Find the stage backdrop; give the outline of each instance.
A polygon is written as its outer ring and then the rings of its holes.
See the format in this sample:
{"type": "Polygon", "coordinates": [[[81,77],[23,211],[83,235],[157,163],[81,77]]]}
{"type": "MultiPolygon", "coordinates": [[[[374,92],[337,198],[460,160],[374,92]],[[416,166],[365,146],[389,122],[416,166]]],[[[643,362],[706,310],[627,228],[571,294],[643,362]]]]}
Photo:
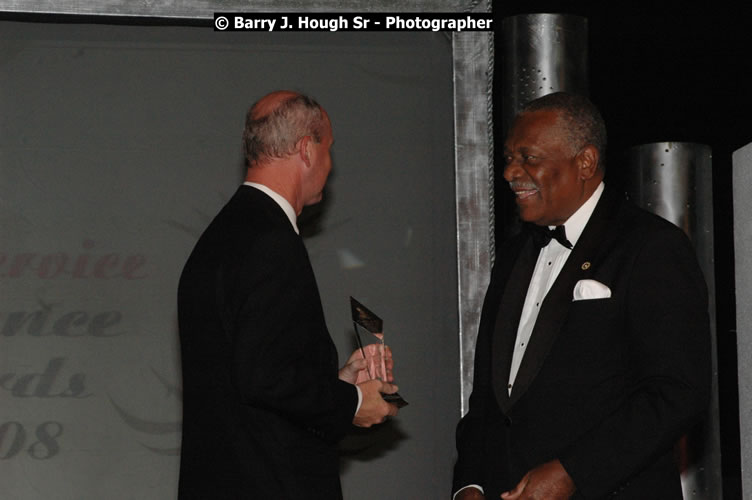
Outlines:
{"type": "Polygon", "coordinates": [[[329,327],[343,360],[354,349],[347,297],[354,296],[384,318],[386,338],[393,348],[400,392],[410,403],[397,418],[372,431],[357,433],[344,442],[343,485],[346,499],[436,499],[449,494],[453,454],[453,429],[459,415],[458,341],[451,42],[445,33],[351,33],[282,34],[216,33],[210,28],[29,23],[0,22],[0,437],[0,483],[4,499],[169,499],[176,493],[181,415],[181,382],[176,320],[176,286],[182,266],[202,230],[243,180],[240,134],[246,109],[254,100],[270,90],[289,88],[311,93],[327,108],[334,126],[334,169],[324,204],[301,223],[321,291],[329,327]]]}

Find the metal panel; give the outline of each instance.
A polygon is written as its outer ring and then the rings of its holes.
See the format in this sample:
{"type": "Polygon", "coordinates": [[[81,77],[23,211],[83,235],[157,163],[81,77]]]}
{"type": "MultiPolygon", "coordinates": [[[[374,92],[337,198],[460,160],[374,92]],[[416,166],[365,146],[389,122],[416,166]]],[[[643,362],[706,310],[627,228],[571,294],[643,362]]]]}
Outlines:
{"type": "Polygon", "coordinates": [[[461,416],[465,414],[472,389],[472,377],[475,343],[483,300],[490,276],[493,250],[493,208],[491,204],[493,187],[493,158],[491,130],[492,103],[490,99],[492,74],[489,70],[490,50],[493,45],[492,34],[477,36],[461,33],[454,36],[455,83],[456,191],[459,315],[461,416]]]}
{"type": "Polygon", "coordinates": [[[681,228],[692,240],[708,286],[711,329],[712,389],[711,404],[706,420],[701,428],[693,432],[682,443],[682,481],[685,498],[712,499],[722,498],[722,489],[718,381],[716,330],[712,178],[712,156],[710,147],[701,144],[665,142],[638,146],[629,150],[629,193],[632,200],[641,207],[661,216],[681,228]]]}
{"type": "Polygon", "coordinates": [[[460,0],[324,0],[170,0],[146,0],[137,2],[130,0],[1,0],[0,11],[25,13],[116,16],[152,17],[197,19],[209,19],[213,17],[214,12],[281,12],[285,11],[312,12],[449,12],[467,11],[471,2],[460,0]]]}
{"type": "Polygon", "coordinates": [[[738,385],[740,420],[742,486],[744,500],[752,499],[752,424],[752,366],[749,361],[752,357],[752,282],[752,196],[749,189],[752,184],[752,143],[733,153],[733,175],[734,227],[736,283],[736,300],[738,356],[738,385]]]}

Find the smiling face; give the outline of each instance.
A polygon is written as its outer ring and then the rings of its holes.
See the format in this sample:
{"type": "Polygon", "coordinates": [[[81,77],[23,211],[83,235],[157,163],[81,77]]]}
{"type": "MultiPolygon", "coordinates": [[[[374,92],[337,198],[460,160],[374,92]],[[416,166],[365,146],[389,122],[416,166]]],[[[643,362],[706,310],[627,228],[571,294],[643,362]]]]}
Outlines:
{"type": "Polygon", "coordinates": [[[592,146],[587,146],[579,151],[573,151],[573,146],[569,143],[567,132],[560,117],[560,112],[555,110],[541,110],[523,113],[517,117],[505,143],[505,163],[504,176],[515,195],[522,220],[540,225],[558,225],[563,223],[587,200],[600,182],[602,175],[597,168],[597,150],[592,146]]]}

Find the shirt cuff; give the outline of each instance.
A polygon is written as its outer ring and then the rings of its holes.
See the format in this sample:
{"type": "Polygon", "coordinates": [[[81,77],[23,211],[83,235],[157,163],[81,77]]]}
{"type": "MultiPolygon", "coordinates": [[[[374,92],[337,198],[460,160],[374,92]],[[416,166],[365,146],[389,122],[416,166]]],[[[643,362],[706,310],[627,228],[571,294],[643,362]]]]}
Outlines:
{"type": "Polygon", "coordinates": [[[478,485],[474,484],[470,484],[460,489],[456,492],[454,494],[452,498],[454,500],[459,493],[464,490],[468,488],[475,488],[479,490],[484,495],[484,491],[482,487],[478,485]]]}
{"type": "Polygon", "coordinates": [[[361,389],[356,384],[355,387],[357,391],[358,398],[358,402],[356,408],[355,414],[357,414],[361,406],[363,399],[363,397],[361,389]]]}

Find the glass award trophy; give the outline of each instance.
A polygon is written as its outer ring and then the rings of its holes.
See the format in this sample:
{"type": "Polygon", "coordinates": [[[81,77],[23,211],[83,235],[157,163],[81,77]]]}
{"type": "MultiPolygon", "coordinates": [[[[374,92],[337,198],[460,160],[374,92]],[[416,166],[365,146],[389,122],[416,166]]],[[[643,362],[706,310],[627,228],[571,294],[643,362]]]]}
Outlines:
{"type": "MultiPolygon", "coordinates": [[[[380,318],[351,296],[350,299],[352,317],[357,344],[364,358],[367,362],[367,371],[369,380],[377,379],[387,381],[385,354],[386,346],[384,341],[383,322],[380,318]],[[362,337],[359,328],[360,327],[366,332],[362,337]]],[[[397,393],[392,394],[382,394],[384,400],[395,405],[400,408],[409,404],[397,393]]]]}

